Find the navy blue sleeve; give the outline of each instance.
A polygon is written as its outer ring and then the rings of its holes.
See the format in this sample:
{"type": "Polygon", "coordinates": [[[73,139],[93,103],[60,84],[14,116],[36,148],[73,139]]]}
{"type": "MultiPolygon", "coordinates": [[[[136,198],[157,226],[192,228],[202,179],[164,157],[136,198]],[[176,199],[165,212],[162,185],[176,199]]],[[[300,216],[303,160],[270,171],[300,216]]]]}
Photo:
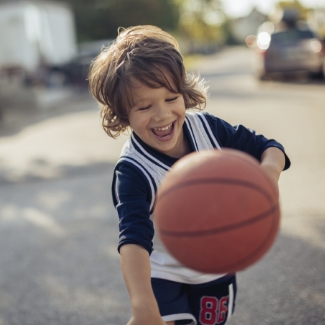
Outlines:
{"type": "Polygon", "coordinates": [[[284,147],[280,143],[273,139],[268,139],[261,135],[257,135],[255,131],[247,128],[242,125],[237,125],[233,126],[228,123],[227,122],[212,115],[205,113],[206,118],[207,117],[209,124],[217,139],[221,147],[225,147],[240,150],[251,155],[260,161],[262,155],[265,150],[271,147],[275,147],[279,149],[284,153],[285,157],[285,165],[284,170],[289,168],[291,163],[287,155],[286,155],[284,147]]]}
{"type": "Polygon", "coordinates": [[[113,200],[116,206],[119,218],[119,237],[118,252],[124,244],[135,244],[140,245],[146,249],[151,255],[152,249],[152,241],[154,234],[153,222],[150,219],[150,211],[151,193],[148,185],[143,178],[141,173],[134,167],[126,163],[120,163],[115,170],[115,179],[112,186],[113,196],[113,200]]]}

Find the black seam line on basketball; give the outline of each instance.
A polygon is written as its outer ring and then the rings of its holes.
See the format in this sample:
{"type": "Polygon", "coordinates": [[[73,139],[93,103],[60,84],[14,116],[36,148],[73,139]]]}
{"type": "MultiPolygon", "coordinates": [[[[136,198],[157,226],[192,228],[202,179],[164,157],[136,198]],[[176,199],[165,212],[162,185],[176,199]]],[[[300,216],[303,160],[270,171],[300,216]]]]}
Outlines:
{"type": "MultiPolygon", "coordinates": [[[[270,234],[273,234],[275,231],[275,236],[277,232],[275,228],[276,224],[275,225],[275,220],[273,217],[271,221],[272,222],[271,226],[267,235],[265,236],[263,241],[257,247],[252,253],[239,260],[234,263],[228,264],[225,267],[225,269],[229,269],[236,268],[237,265],[244,261],[250,261],[255,259],[260,253],[260,251],[263,251],[265,247],[266,247],[270,244],[269,242],[270,234]]],[[[206,271],[210,273],[210,271],[208,270],[206,271]]]]}
{"type": "Polygon", "coordinates": [[[256,190],[260,192],[267,198],[271,205],[272,203],[273,205],[273,201],[271,196],[261,187],[253,183],[247,181],[235,180],[227,178],[208,178],[210,179],[200,178],[202,179],[193,180],[185,182],[178,184],[174,187],[168,190],[163,191],[162,193],[158,194],[160,200],[165,196],[176,190],[180,189],[179,188],[191,186],[201,184],[231,184],[235,185],[248,187],[256,190]]]}
{"type": "MultiPolygon", "coordinates": [[[[263,177],[272,188],[273,184],[271,184],[271,179],[270,181],[269,177],[266,176],[265,173],[263,173],[260,169],[259,171],[260,175],[264,176],[263,177]]],[[[247,160],[242,158],[243,157],[237,157],[241,162],[246,164],[246,165],[250,164],[247,160]]],[[[258,161],[255,157],[253,158],[256,159],[258,161]]]]}
{"type": "Polygon", "coordinates": [[[250,262],[252,259],[255,260],[256,256],[259,256],[261,251],[263,251],[265,247],[269,246],[270,234],[272,234],[274,233],[276,224],[275,219],[272,219],[272,223],[268,233],[266,237],[265,235],[265,240],[259,245],[256,248],[252,253],[246,256],[235,263],[229,264],[226,267],[231,269],[232,268],[239,264],[243,261],[247,261],[249,258],[250,262]]]}
{"type": "Polygon", "coordinates": [[[172,231],[161,229],[159,229],[159,233],[162,235],[172,237],[198,237],[202,236],[218,234],[218,233],[231,231],[243,227],[253,224],[267,217],[272,214],[279,208],[279,207],[278,203],[271,208],[265,212],[258,215],[242,222],[238,223],[234,225],[230,225],[218,228],[211,229],[199,231],[195,231],[185,232],[187,233],[176,231],[172,231]]]}

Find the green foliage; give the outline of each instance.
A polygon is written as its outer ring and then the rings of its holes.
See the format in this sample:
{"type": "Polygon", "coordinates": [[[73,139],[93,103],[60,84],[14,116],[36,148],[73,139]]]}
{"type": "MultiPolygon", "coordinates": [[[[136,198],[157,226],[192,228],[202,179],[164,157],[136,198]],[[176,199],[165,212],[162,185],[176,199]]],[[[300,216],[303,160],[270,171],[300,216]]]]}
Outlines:
{"type": "Polygon", "coordinates": [[[65,0],[64,2],[70,4],[75,14],[78,42],[100,39],[105,39],[116,38],[118,27],[127,27],[137,25],[141,25],[150,24],[158,26],[166,30],[173,30],[177,28],[179,16],[178,9],[173,0],[65,0]]]}
{"type": "Polygon", "coordinates": [[[231,20],[226,18],[221,27],[223,32],[224,39],[224,43],[228,45],[237,45],[241,43],[236,38],[234,35],[231,24],[231,20]]]}
{"type": "Polygon", "coordinates": [[[117,31],[119,27],[125,27],[149,24],[155,25],[180,36],[186,41],[202,43],[221,42],[224,38],[223,24],[225,19],[220,0],[58,0],[70,5],[75,14],[76,25],[78,42],[82,42],[100,39],[114,39],[117,35],[117,31]]]}
{"type": "Polygon", "coordinates": [[[202,42],[219,41],[223,40],[223,32],[221,27],[225,17],[223,11],[220,0],[173,0],[180,6],[180,20],[179,27],[181,33],[191,39],[202,42]]]}

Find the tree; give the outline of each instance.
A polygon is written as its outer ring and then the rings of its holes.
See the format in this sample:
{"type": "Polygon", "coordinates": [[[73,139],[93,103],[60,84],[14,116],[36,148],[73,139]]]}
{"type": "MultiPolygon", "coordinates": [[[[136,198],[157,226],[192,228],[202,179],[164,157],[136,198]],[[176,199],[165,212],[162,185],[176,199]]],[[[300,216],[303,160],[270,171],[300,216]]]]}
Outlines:
{"type": "Polygon", "coordinates": [[[222,6],[220,0],[174,0],[180,8],[180,23],[179,27],[182,34],[193,40],[202,42],[221,41],[223,38],[223,34],[221,26],[225,18],[222,6]]]}
{"type": "Polygon", "coordinates": [[[160,27],[166,30],[173,30],[177,28],[178,24],[179,14],[177,5],[171,0],[83,0],[65,0],[66,3],[70,4],[75,13],[78,42],[100,39],[116,38],[118,27],[127,27],[137,25],[152,24],[160,27]]]}

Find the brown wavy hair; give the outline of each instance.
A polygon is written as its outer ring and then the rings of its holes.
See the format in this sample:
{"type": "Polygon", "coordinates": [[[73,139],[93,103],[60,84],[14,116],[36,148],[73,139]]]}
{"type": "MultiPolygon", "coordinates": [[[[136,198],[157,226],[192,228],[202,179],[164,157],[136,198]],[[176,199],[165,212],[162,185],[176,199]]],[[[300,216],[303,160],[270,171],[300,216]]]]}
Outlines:
{"type": "Polygon", "coordinates": [[[101,105],[102,124],[105,131],[110,137],[116,138],[129,127],[128,113],[132,106],[132,100],[131,91],[133,78],[151,88],[157,88],[164,87],[175,93],[179,93],[183,95],[186,109],[192,108],[203,109],[206,104],[206,88],[203,80],[198,77],[186,72],[177,42],[170,34],[157,27],[148,25],[132,27],[126,29],[120,28],[116,40],[96,57],[91,65],[88,78],[91,93],[101,105]],[[174,87],[167,80],[165,72],[171,77],[174,87]]]}

